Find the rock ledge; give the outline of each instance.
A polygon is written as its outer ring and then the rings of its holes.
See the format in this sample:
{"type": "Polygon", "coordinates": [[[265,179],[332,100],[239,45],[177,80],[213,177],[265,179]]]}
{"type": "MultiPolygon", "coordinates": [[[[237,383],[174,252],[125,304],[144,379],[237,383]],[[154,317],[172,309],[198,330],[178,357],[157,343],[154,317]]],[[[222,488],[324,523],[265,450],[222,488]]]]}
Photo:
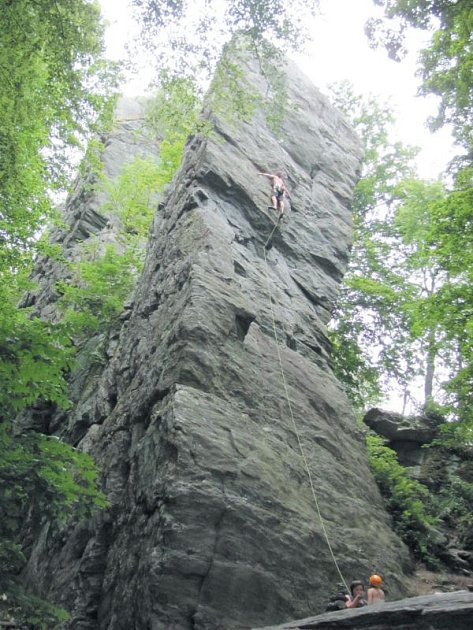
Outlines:
{"type": "Polygon", "coordinates": [[[466,591],[458,591],[449,593],[439,593],[380,604],[356,610],[347,610],[323,614],[318,616],[275,626],[270,626],[253,630],[360,630],[454,630],[471,630],[473,615],[473,593],[466,591]]]}

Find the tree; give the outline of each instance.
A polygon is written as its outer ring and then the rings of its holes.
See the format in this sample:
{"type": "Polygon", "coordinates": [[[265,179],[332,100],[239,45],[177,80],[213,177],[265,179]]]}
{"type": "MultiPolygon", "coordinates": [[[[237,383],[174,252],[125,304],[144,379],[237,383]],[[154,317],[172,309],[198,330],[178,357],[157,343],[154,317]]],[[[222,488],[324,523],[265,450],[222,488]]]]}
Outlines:
{"type": "Polygon", "coordinates": [[[23,292],[29,285],[28,274],[38,254],[54,255],[58,252],[40,235],[54,217],[50,196],[67,188],[71,149],[92,132],[99,117],[106,107],[108,95],[113,83],[110,69],[102,59],[102,27],[97,3],[86,0],[16,0],[3,3],[0,30],[0,389],[0,503],[2,510],[0,533],[1,584],[0,610],[13,615],[18,622],[29,621],[41,627],[64,614],[24,592],[18,577],[25,561],[25,549],[20,537],[23,526],[37,528],[44,518],[50,518],[59,526],[73,512],[83,515],[104,504],[104,498],[96,487],[96,472],[88,457],[55,438],[22,428],[17,421],[18,414],[37,401],[42,406],[68,406],[66,374],[73,354],[70,332],[66,325],[42,321],[29,309],[19,309],[17,305],[23,292]]]}
{"type": "Polygon", "coordinates": [[[367,22],[367,32],[373,46],[378,46],[382,41],[394,59],[400,60],[405,52],[405,34],[408,26],[429,31],[432,35],[430,43],[421,53],[420,58],[421,94],[434,94],[439,97],[440,103],[437,115],[432,124],[434,129],[448,123],[452,123],[456,139],[469,149],[473,140],[473,95],[472,91],[473,79],[473,8],[469,1],[419,0],[374,0],[375,4],[384,7],[386,21],[372,19],[367,22]]]}
{"type": "Polygon", "coordinates": [[[473,306],[473,224],[472,220],[473,198],[473,189],[471,180],[468,176],[472,169],[465,169],[457,176],[456,189],[450,192],[443,201],[436,204],[433,209],[433,218],[429,238],[436,243],[435,258],[446,277],[435,302],[430,303],[429,314],[443,325],[447,339],[455,349],[455,361],[448,364],[450,379],[445,387],[450,395],[451,411],[460,422],[445,428],[448,433],[458,436],[458,443],[470,443],[473,436],[473,330],[472,324],[473,306]],[[463,188],[462,179],[467,176],[466,184],[463,188]]]}
{"type": "Polygon", "coordinates": [[[310,36],[308,28],[311,17],[318,12],[319,0],[294,0],[289,3],[277,0],[200,0],[196,2],[167,0],[157,3],[152,0],[132,0],[142,29],[138,45],[146,48],[148,57],[155,62],[155,84],[160,86],[171,78],[190,79],[198,86],[201,96],[212,80],[213,111],[228,118],[240,117],[252,110],[256,93],[252,86],[243,83],[240,59],[245,49],[250,50],[252,55],[257,57],[261,72],[267,83],[267,93],[263,103],[269,121],[276,129],[280,123],[286,99],[282,66],[285,62],[282,53],[291,50],[301,50],[310,36]],[[219,108],[217,102],[219,94],[224,96],[225,106],[219,108]],[[225,54],[230,45],[232,49],[231,54],[225,54]]]}
{"type": "Polygon", "coordinates": [[[189,76],[189,67],[213,70],[216,61],[220,56],[222,47],[237,34],[248,36],[257,48],[265,39],[280,49],[294,48],[299,49],[309,37],[307,18],[317,12],[319,4],[318,0],[295,0],[290,3],[277,0],[207,0],[201,4],[184,0],[165,0],[158,3],[153,0],[133,0],[132,4],[136,9],[138,19],[143,26],[142,34],[149,49],[168,51],[164,61],[169,60],[169,49],[174,68],[178,68],[184,75],[189,76]],[[196,37],[189,39],[189,33],[194,33],[196,37]]]}
{"type": "Polygon", "coordinates": [[[0,117],[1,121],[0,182],[0,235],[2,240],[0,254],[0,270],[7,265],[18,264],[25,249],[33,245],[36,234],[51,213],[49,192],[65,185],[66,162],[65,147],[78,142],[91,129],[105,105],[107,92],[111,84],[107,65],[101,60],[102,42],[102,27],[97,3],[83,0],[38,1],[16,0],[4,3],[0,28],[0,77],[0,117]]]}
{"type": "Polygon", "coordinates": [[[414,175],[411,160],[416,151],[391,141],[389,136],[393,118],[388,106],[378,104],[374,98],[365,99],[355,94],[348,84],[332,87],[333,101],[345,113],[360,135],[365,149],[361,178],[355,189],[353,204],[355,235],[350,264],[334,316],[331,338],[334,345],[334,360],[337,373],[346,386],[354,404],[360,409],[379,398],[381,391],[394,381],[405,387],[416,371],[411,343],[408,305],[412,298],[413,288],[402,268],[402,258],[399,239],[393,227],[399,182],[414,175]]]}
{"type": "MultiPolygon", "coordinates": [[[[453,184],[445,198],[434,205],[429,238],[435,250],[435,261],[446,277],[436,299],[429,302],[430,318],[443,323],[448,341],[456,348],[456,362],[449,365],[450,379],[446,389],[450,390],[453,415],[462,422],[450,426],[448,430],[458,434],[459,441],[470,440],[473,432],[473,415],[471,411],[471,395],[473,380],[473,336],[468,323],[473,309],[473,296],[471,292],[471,253],[473,246],[473,233],[471,227],[473,208],[473,9],[470,2],[446,2],[442,0],[375,0],[375,3],[384,7],[386,21],[397,24],[387,38],[388,49],[396,59],[402,56],[406,28],[411,27],[427,30],[432,34],[430,43],[422,50],[419,61],[419,72],[422,80],[420,94],[434,94],[440,99],[437,115],[430,121],[433,130],[450,123],[457,144],[463,152],[454,159],[450,168],[453,184]]],[[[366,26],[373,45],[378,45],[380,32],[387,27],[381,20],[371,20],[366,26]]]]}
{"type": "Polygon", "coordinates": [[[409,306],[411,322],[411,334],[413,339],[419,341],[422,360],[425,364],[424,379],[424,407],[434,400],[434,379],[436,368],[436,360],[440,352],[443,356],[443,365],[451,363],[451,348],[447,341],[445,328],[442,322],[432,316],[430,305],[435,304],[441,287],[446,280],[446,276],[435,259],[435,246],[430,237],[433,219],[433,208],[446,197],[446,192],[442,182],[426,182],[418,180],[405,180],[398,186],[398,196],[401,202],[396,212],[394,223],[405,249],[404,270],[410,276],[417,289],[409,306]]]}

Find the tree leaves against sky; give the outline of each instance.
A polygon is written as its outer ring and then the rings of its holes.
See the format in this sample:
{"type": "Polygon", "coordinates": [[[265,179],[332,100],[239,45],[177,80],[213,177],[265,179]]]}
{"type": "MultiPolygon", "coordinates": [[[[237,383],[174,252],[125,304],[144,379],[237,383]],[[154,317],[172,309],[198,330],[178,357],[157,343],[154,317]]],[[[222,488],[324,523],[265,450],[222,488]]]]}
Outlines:
{"type": "Polygon", "coordinates": [[[224,46],[236,35],[245,35],[258,50],[265,40],[280,50],[301,50],[309,36],[307,28],[309,18],[318,12],[319,0],[295,0],[288,2],[280,0],[185,0],[155,2],[151,0],[133,0],[132,4],[135,8],[137,17],[142,26],[141,44],[153,55],[160,71],[164,69],[185,76],[197,78],[199,84],[207,84],[221,55],[224,46]]]}
{"type": "Polygon", "coordinates": [[[425,30],[430,36],[430,41],[421,52],[419,60],[420,94],[438,96],[439,102],[437,115],[429,122],[433,130],[449,124],[460,151],[450,166],[453,187],[449,181],[447,193],[443,199],[430,206],[431,215],[426,239],[430,246],[433,266],[437,266],[446,278],[438,292],[425,305],[431,319],[442,324],[449,343],[456,347],[456,361],[449,364],[451,379],[447,384],[456,418],[462,421],[456,424],[459,440],[469,442],[473,439],[473,328],[470,317],[473,312],[472,276],[473,262],[471,255],[473,248],[473,71],[473,5],[470,1],[420,0],[373,0],[384,9],[386,20],[369,20],[367,30],[373,46],[385,45],[392,58],[401,59],[405,51],[405,35],[409,27],[425,30]]]}

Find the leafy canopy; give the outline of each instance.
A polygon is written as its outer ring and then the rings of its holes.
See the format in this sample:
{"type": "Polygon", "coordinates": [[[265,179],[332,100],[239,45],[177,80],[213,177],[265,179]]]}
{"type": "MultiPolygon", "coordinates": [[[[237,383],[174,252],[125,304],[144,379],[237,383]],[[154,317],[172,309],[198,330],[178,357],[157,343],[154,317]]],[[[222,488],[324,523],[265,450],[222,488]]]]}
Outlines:
{"type": "Polygon", "coordinates": [[[4,2],[0,28],[0,143],[0,272],[6,265],[17,264],[50,213],[51,207],[48,191],[59,188],[65,184],[64,176],[67,171],[67,163],[64,150],[66,145],[75,144],[93,125],[104,105],[106,93],[112,84],[107,65],[101,60],[102,34],[98,3],[81,0],[61,0],[55,3],[48,0],[4,2]]]}
{"type": "Polygon", "coordinates": [[[353,204],[355,235],[349,268],[344,281],[332,323],[331,339],[334,347],[335,368],[355,406],[360,409],[378,400],[382,392],[386,395],[389,382],[396,381],[403,387],[409,382],[416,368],[412,359],[408,305],[416,291],[403,269],[399,243],[393,230],[393,221],[398,185],[407,177],[413,177],[412,159],[416,151],[391,140],[393,117],[389,106],[380,104],[372,97],[364,98],[354,93],[350,85],[331,86],[334,103],[345,113],[360,135],[365,149],[362,168],[362,176],[355,189],[353,204]]]}
{"type": "Polygon", "coordinates": [[[17,0],[3,3],[0,24],[0,390],[0,502],[3,517],[0,527],[1,588],[0,611],[13,616],[18,623],[28,622],[40,627],[51,627],[56,619],[64,619],[64,613],[23,591],[19,577],[25,561],[24,549],[20,536],[24,526],[35,532],[49,516],[59,525],[74,512],[81,516],[104,504],[104,498],[96,487],[96,473],[90,459],[59,440],[30,431],[24,433],[17,424],[18,415],[37,400],[43,405],[68,407],[66,375],[70,367],[73,353],[70,331],[64,322],[46,322],[37,317],[32,309],[18,308],[21,295],[31,286],[27,279],[38,254],[55,255],[55,249],[39,236],[55,217],[50,196],[67,188],[70,173],[71,149],[94,131],[96,122],[106,106],[107,97],[113,86],[113,73],[102,57],[102,26],[97,2],[86,0],[17,0]]]}

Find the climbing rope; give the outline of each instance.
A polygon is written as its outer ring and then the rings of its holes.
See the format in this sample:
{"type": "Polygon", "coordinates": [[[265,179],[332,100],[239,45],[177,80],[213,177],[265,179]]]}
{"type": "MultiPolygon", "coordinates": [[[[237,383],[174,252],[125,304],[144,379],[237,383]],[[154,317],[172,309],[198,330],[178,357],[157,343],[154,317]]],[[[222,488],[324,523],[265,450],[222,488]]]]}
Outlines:
{"type": "Polygon", "coordinates": [[[301,455],[307,474],[321,528],[324,536],[332,559],[343,584],[348,592],[350,591],[341,571],[332,548],[321,512],[308,462],[304,451],[295,419],[291,403],[281,356],[280,345],[278,340],[271,288],[269,279],[268,268],[269,267],[266,255],[266,247],[272,236],[278,224],[277,223],[264,247],[265,276],[269,298],[272,321],[273,332],[276,345],[279,364],[285,394],[289,410],[292,423],[301,455]]]}
{"type": "Polygon", "coordinates": [[[274,234],[280,223],[282,219],[282,215],[279,215],[279,217],[272,230],[264,246],[264,250],[266,253],[266,249],[271,241],[274,234]]]}

